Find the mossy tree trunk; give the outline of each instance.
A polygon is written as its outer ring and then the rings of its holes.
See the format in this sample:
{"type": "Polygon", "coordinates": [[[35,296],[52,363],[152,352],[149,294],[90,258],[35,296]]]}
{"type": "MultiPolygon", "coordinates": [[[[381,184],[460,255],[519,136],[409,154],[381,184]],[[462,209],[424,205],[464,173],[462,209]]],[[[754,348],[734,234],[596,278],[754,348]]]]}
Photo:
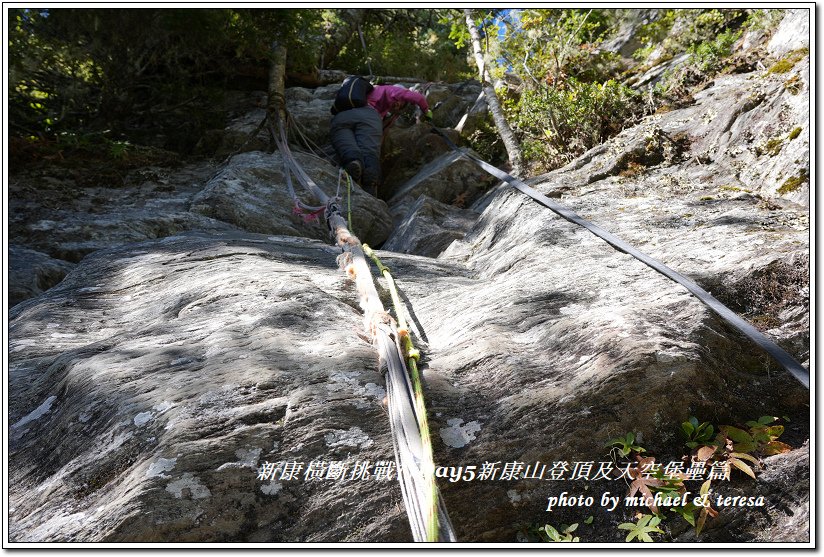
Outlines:
{"type": "Polygon", "coordinates": [[[521,176],[523,172],[523,156],[519,144],[506,119],[492,83],[491,83],[488,65],[492,63],[485,61],[481,45],[480,34],[472,16],[471,9],[464,9],[464,13],[471,40],[474,53],[479,72],[479,76],[496,128],[504,143],[513,172],[517,176],[521,176]]]}

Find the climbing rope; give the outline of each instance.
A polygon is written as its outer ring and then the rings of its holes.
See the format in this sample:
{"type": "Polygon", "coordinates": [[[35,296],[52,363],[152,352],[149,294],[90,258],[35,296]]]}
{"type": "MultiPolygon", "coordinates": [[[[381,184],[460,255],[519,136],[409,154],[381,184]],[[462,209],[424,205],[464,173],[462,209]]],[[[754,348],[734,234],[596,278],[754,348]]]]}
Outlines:
{"type": "Polygon", "coordinates": [[[283,170],[286,181],[289,194],[293,201],[293,213],[299,215],[307,222],[316,221],[321,214],[325,211],[326,206],[311,206],[304,203],[299,199],[294,189],[292,181],[292,169],[287,157],[283,156],[283,170]]]}
{"type": "Polygon", "coordinates": [[[438,536],[454,541],[455,536],[437,486],[434,474],[434,460],[420,374],[417,365],[421,354],[415,347],[411,337],[406,316],[407,311],[399,296],[397,288],[389,268],[385,266],[370,247],[364,243],[363,248],[365,254],[372,259],[387,282],[396,316],[402,352],[405,357],[414,398],[414,404],[421,441],[420,471],[423,478],[424,518],[428,537],[426,541],[438,541],[438,536]],[[439,515],[447,522],[442,524],[439,515]]]}
{"type": "Polygon", "coordinates": [[[723,319],[753,341],[777,361],[804,386],[809,389],[810,385],[809,371],[784,350],[745,320],[736,314],[691,280],[635,248],[611,233],[584,219],[571,210],[555,202],[518,179],[468,152],[461,149],[433,124],[431,129],[444,139],[451,149],[459,153],[488,173],[505,182],[565,219],[588,230],[618,250],[631,255],[648,266],[683,286],[723,319]]]}
{"type": "MultiPolygon", "coordinates": [[[[354,280],[359,296],[359,302],[364,314],[364,326],[370,334],[379,357],[379,368],[385,378],[390,421],[398,478],[413,537],[416,542],[431,541],[456,541],[445,507],[438,496],[437,487],[432,487],[434,472],[428,428],[422,429],[420,425],[427,422],[422,396],[417,396],[404,360],[403,337],[395,321],[385,310],[373,282],[362,244],[351,232],[342,216],[339,203],[340,183],[336,197],[328,197],[308,175],[295,158],[289,147],[283,121],[277,117],[278,133],[271,133],[289,171],[293,172],[305,189],[325,205],[324,216],[334,242],[343,250],[337,260],[348,276],[354,280]]],[[[418,387],[420,382],[415,369],[418,387]]]]}
{"type": "Polygon", "coordinates": [[[352,222],[351,205],[351,197],[352,183],[351,176],[341,167],[338,174],[338,193],[340,190],[341,183],[345,177],[347,185],[347,221],[349,229],[353,230],[352,222]]]}

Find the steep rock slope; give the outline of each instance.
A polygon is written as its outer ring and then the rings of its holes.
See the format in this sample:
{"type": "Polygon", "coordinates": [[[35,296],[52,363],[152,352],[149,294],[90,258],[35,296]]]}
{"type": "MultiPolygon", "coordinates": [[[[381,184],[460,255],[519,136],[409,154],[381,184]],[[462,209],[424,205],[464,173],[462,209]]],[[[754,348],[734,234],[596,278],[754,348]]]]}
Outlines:
{"type": "MultiPolygon", "coordinates": [[[[391,476],[392,448],[377,357],[366,339],[353,285],[336,264],[337,249],[320,240],[238,230],[248,215],[226,223],[188,210],[194,187],[175,202],[214,228],[131,244],[120,243],[86,256],[61,284],[13,308],[9,322],[10,534],[13,541],[214,541],[257,542],[410,541],[398,486],[391,476]],[[266,463],[279,464],[275,476],[261,479],[266,463]]],[[[809,537],[809,393],[679,286],[512,190],[501,187],[475,207],[480,214],[466,235],[435,258],[380,251],[395,276],[412,315],[413,330],[424,355],[422,366],[437,464],[463,470],[497,465],[494,477],[438,481],[460,541],[514,542],[529,525],[595,520],[584,541],[618,542],[624,537],[615,524],[633,519],[634,510],[570,507],[546,513],[548,496],[625,494],[623,480],[555,480],[503,475],[520,464],[532,471],[608,461],[606,442],[631,430],[661,459],[681,459],[678,425],[691,415],[715,422],[739,424],[762,415],[788,416],[785,438],[796,450],[767,459],[758,480],[736,475],[715,485],[723,495],[767,495],[768,505],[752,513],[726,509],[701,539],[716,541],[807,541],[809,537]]],[[[654,116],[557,171],[531,180],[534,186],[696,280],[755,319],[801,362],[809,360],[809,217],[803,187],[782,194],[780,181],[809,166],[802,98],[808,88],[808,57],[796,70],[803,85],[798,96],[784,86],[788,77],[756,72],[719,78],[684,109],[654,116]],[[776,301],[758,299],[774,281],[783,297],[776,301]]],[[[396,252],[431,249],[420,233],[407,233],[392,239],[396,252]]],[[[444,208],[419,197],[405,231],[444,208]]],[[[253,152],[238,159],[251,175],[265,155],[253,152]]],[[[227,185],[217,178],[203,196],[227,185]]],[[[243,206],[230,192],[220,199],[243,206]]],[[[690,542],[690,531],[670,532],[690,542]]]]}

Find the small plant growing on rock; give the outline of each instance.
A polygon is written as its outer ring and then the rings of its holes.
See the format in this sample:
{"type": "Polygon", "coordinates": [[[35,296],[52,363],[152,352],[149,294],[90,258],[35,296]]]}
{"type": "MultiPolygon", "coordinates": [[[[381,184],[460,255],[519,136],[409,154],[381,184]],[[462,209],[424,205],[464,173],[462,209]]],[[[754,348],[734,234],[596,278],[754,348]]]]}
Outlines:
{"type": "Polygon", "coordinates": [[[629,432],[623,437],[615,438],[607,442],[606,446],[613,447],[613,450],[617,450],[618,454],[622,457],[629,456],[631,452],[642,453],[646,451],[643,447],[635,444],[636,436],[634,432],[629,432]]]}
{"type": "Polygon", "coordinates": [[[659,510],[659,505],[682,517],[700,535],[708,519],[717,517],[719,512],[711,506],[710,493],[711,482],[715,479],[729,480],[731,469],[737,469],[755,480],[761,456],[768,456],[791,451],[790,446],[778,440],[785,430],[776,417],[766,416],[746,422],[745,427],[723,425],[716,427],[691,415],[688,420],[680,424],[680,432],[690,452],[681,461],[692,462],[688,471],[675,462],[662,469],[653,456],[640,456],[645,449],[636,444],[636,435],[630,431],[626,436],[611,439],[607,444],[612,454],[624,457],[634,454],[637,465],[633,467],[628,466],[621,476],[630,481],[627,499],[634,499],[633,505],[648,508],[653,514],[637,514],[638,522],[621,523],[618,528],[629,531],[625,541],[652,541],[651,533],[664,533],[659,527],[668,515],[659,510]],[[684,482],[697,479],[694,470],[709,470],[709,479],[703,482],[697,497],[688,497],[689,491],[684,482]]]}
{"type": "Polygon", "coordinates": [[[578,527],[578,523],[574,523],[570,525],[561,524],[558,530],[549,524],[547,524],[543,527],[538,529],[537,532],[543,541],[550,542],[580,542],[580,538],[572,535],[578,527]]]}
{"type": "Polygon", "coordinates": [[[711,480],[706,480],[702,485],[699,492],[699,496],[704,499],[707,505],[696,505],[691,500],[686,506],[672,508],[671,511],[675,512],[684,518],[689,524],[695,528],[696,535],[700,535],[706,522],[707,518],[715,518],[719,513],[710,504],[708,495],[711,484],[711,480]]]}
{"type": "Polygon", "coordinates": [[[665,533],[657,526],[661,523],[662,517],[644,514],[638,517],[638,523],[631,522],[619,524],[617,528],[629,531],[625,541],[629,542],[635,540],[646,542],[654,542],[650,534],[655,533],[665,533]]]}
{"type": "Polygon", "coordinates": [[[713,444],[714,434],[715,431],[712,425],[707,422],[699,423],[698,419],[693,416],[688,421],[681,424],[681,433],[686,439],[685,445],[691,449],[695,449],[700,445],[709,445],[713,444]]]}
{"type": "Polygon", "coordinates": [[[799,94],[803,88],[803,83],[798,75],[793,75],[783,83],[785,88],[790,94],[795,95],[799,94]]]}

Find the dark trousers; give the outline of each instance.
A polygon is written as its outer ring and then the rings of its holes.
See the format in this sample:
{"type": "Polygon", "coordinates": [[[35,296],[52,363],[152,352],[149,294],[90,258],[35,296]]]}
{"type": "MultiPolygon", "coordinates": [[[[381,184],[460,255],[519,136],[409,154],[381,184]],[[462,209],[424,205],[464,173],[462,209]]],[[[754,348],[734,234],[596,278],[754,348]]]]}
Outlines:
{"type": "Polygon", "coordinates": [[[376,190],[380,182],[381,177],[380,166],[380,152],[382,133],[382,121],[377,111],[369,106],[342,111],[333,117],[331,123],[331,140],[342,166],[354,160],[360,161],[363,168],[361,184],[368,191],[376,190]]]}

